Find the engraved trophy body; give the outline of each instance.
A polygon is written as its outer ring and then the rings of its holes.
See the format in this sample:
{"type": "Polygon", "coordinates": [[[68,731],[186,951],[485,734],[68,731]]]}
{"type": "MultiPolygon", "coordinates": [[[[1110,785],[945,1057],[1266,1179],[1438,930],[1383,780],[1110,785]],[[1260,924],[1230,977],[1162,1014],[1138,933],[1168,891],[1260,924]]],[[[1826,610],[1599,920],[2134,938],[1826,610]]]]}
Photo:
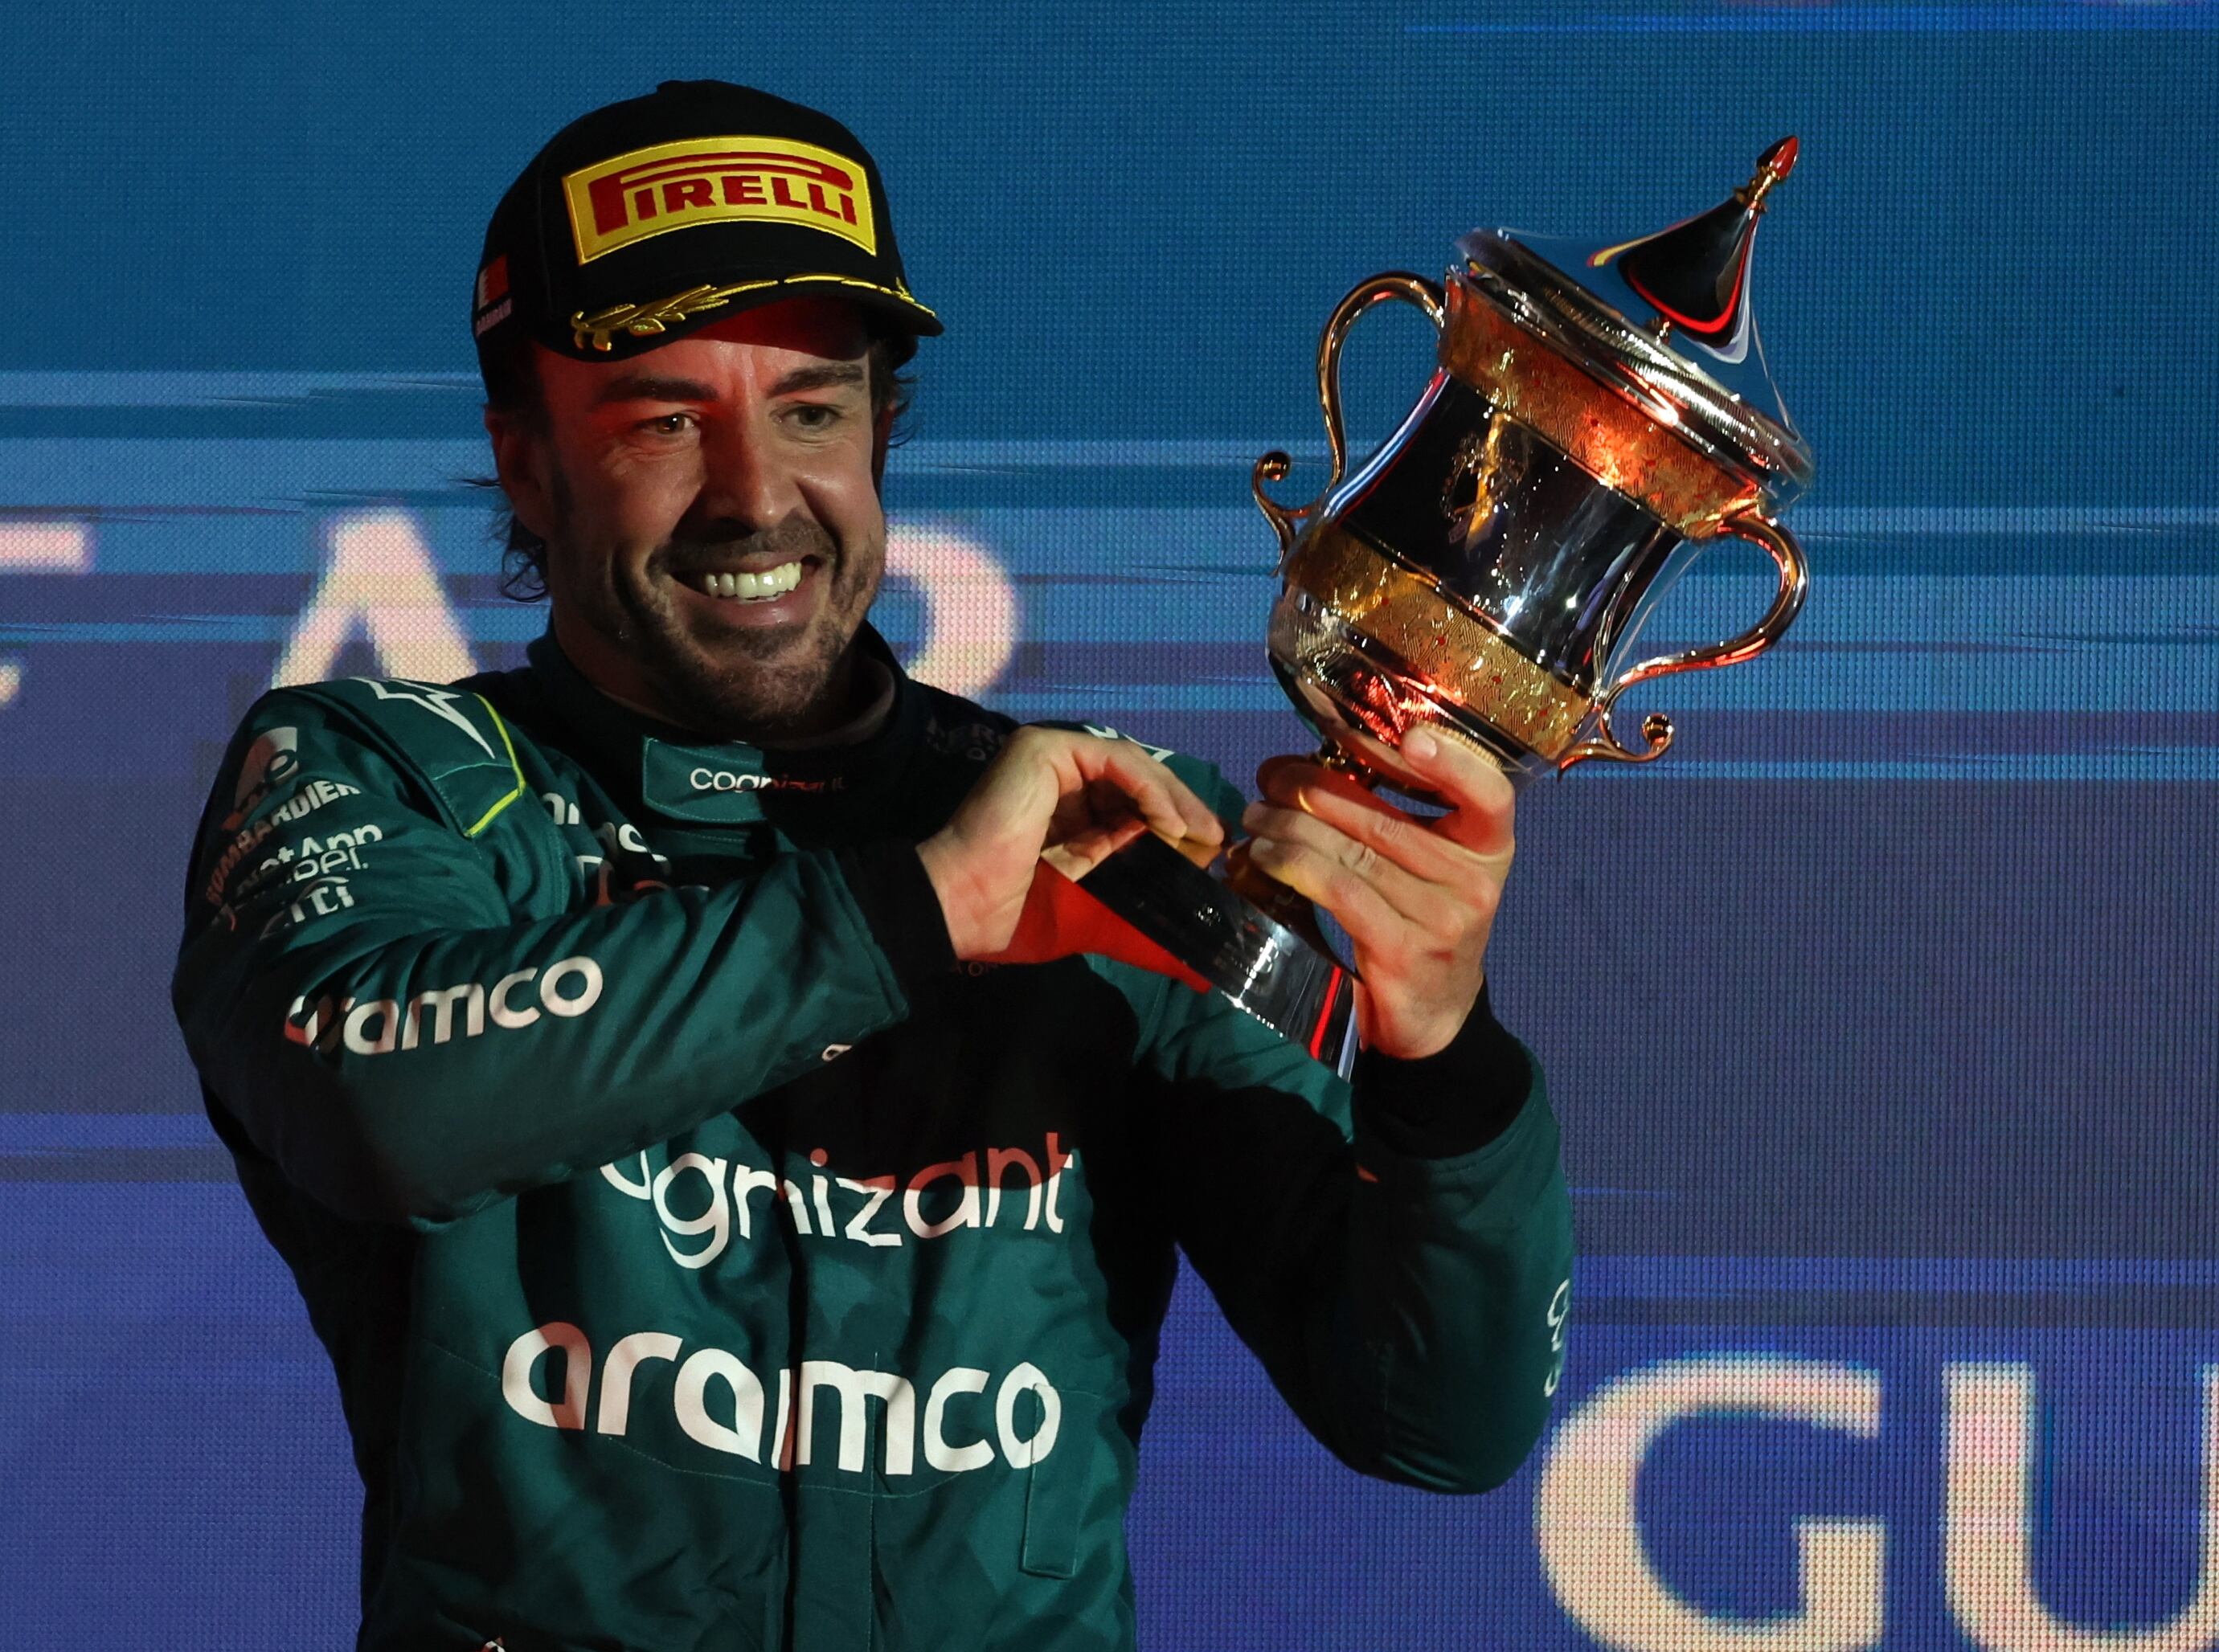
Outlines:
{"type": "MultiPolygon", "coordinates": [[[[1319,500],[1290,509],[1266,494],[1291,463],[1276,451],[1257,462],[1254,497],[1279,537],[1283,587],[1268,623],[1267,655],[1290,699],[1325,741],[1320,761],[1422,799],[1426,792],[1395,755],[1403,735],[1421,723],[1488,754],[1519,780],[1596,758],[1644,763],[1671,743],[1669,719],[1651,713],[1632,745],[1613,727],[1613,707],[1625,688],[1674,672],[1738,664],[1772,646],[1799,612],[1808,584],[1802,550],[1776,514],[1809,485],[1813,458],[1772,394],[1748,300],[1749,252],[1768,194],[1795,163],[1794,139],[1768,150],[1750,182],[1712,210],[1643,240],[1577,252],[1501,230],[1468,233],[1442,283],[1395,272],[1359,283],[1336,307],[1321,337],[1317,370],[1332,474],[1319,500]],[[1346,475],[1339,382],[1340,350],[1358,316],[1386,301],[1415,305],[1439,332],[1438,368],[1401,427],[1353,475],[1346,475]],[[1726,537],[1754,542],[1775,562],[1779,579],[1769,607],[1749,630],[1719,643],[1630,662],[1630,643],[1659,596],[1696,550],[1726,537]]],[[[1233,879],[1249,900],[1147,836],[1091,873],[1085,887],[1239,1004],[1346,1074],[1354,1056],[1353,979],[1319,942],[1299,900],[1245,866],[1233,879]]]]}

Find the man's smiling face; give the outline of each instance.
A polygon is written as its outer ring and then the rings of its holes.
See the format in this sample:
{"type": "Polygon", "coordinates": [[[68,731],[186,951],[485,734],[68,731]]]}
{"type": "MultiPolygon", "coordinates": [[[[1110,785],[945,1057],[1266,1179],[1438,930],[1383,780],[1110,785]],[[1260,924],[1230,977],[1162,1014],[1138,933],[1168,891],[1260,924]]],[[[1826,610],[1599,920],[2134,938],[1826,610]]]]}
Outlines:
{"type": "Polygon", "coordinates": [[[557,641],[585,674],[610,694],[668,722],[718,736],[775,743],[835,728],[854,712],[853,643],[884,572],[885,524],[879,491],[888,415],[873,412],[868,335],[855,310],[836,300],[804,298],[746,311],[654,351],[617,362],[580,362],[534,347],[544,419],[488,415],[500,476],[520,522],[548,543],[545,574],[557,641]]]}

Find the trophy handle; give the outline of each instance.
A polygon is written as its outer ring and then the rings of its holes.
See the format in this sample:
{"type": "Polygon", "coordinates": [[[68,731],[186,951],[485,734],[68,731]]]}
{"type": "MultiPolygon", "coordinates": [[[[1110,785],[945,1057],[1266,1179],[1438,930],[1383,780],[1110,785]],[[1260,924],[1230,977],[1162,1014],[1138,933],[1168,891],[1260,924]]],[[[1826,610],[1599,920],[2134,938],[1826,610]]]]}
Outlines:
{"type": "Polygon", "coordinates": [[[1268,451],[1257,461],[1252,475],[1252,491],[1256,503],[1277,535],[1282,565],[1292,548],[1299,524],[1311,518],[1344,479],[1346,456],[1339,373],[1339,357],[1346,335],[1358,315],[1377,303],[1394,299],[1423,310],[1439,332],[1446,324],[1443,293],[1439,284],[1409,272],[1392,271],[1374,276],[1354,287],[1339,303],[1321,332],[1317,360],[1319,397],[1330,450],[1330,475],[1320,494],[1304,507],[1288,509],[1268,496],[1264,484],[1284,480],[1291,467],[1291,456],[1283,450],[1268,451]]]}
{"type": "Polygon", "coordinates": [[[1635,684],[1675,672],[1733,665],[1756,656],[1775,643],[1799,612],[1808,591],[1807,565],[1799,543],[1785,527],[1750,506],[1725,517],[1719,533],[1748,539],[1770,554],[1779,571],[1779,584],[1771,606],[1755,627],[1728,642],[1644,661],[1622,673],[1595,700],[1596,736],[1575,746],[1557,761],[1558,773],[1592,757],[1637,762],[1653,761],[1670,745],[1675,731],[1669,717],[1658,711],[1644,718],[1641,748],[1627,748],[1612,727],[1612,709],[1619,695],[1635,684]]]}

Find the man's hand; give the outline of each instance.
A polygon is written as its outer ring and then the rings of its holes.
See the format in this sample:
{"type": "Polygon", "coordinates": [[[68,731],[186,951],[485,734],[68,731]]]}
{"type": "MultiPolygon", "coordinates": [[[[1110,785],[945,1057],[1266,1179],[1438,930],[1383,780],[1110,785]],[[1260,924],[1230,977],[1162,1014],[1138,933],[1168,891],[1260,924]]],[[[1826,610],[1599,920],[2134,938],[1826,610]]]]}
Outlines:
{"type": "Polygon", "coordinates": [[[1484,951],[1514,851],[1514,789],[1498,767],[1460,742],[1419,728],[1405,737],[1399,751],[1410,767],[1454,807],[1433,821],[1412,816],[1343,776],[1295,757],[1270,759],[1258,773],[1266,800],[1250,806],[1242,822],[1256,835],[1246,850],[1252,864],[1333,915],[1353,942],[1358,974],[1359,1030],[1367,1047],[1411,1059],[1435,1053],[1451,1040],[1473,1007],[1483,980],[1484,951]]]}
{"type": "Polygon", "coordinates": [[[1165,766],[1130,742],[1032,726],[1017,730],[942,830],[919,845],[919,854],[942,905],[955,954],[962,960],[991,957],[1010,946],[1041,860],[1074,881],[1146,830],[1153,830],[1205,865],[1223,840],[1223,829],[1207,806],[1165,766]]]}

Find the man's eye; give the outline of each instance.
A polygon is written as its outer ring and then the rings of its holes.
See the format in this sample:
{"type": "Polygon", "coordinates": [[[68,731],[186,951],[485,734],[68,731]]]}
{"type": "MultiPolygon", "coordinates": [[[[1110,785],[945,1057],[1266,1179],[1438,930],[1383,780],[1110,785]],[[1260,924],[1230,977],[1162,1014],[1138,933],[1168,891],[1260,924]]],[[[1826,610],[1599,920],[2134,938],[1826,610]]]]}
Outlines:
{"type": "Polygon", "coordinates": [[[644,421],[640,427],[646,433],[662,436],[674,436],[683,434],[694,427],[697,422],[694,415],[689,413],[673,413],[644,421]]]}
{"type": "Polygon", "coordinates": [[[828,430],[841,420],[842,412],[838,408],[829,405],[802,403],[790,408],[787,416],[797,427],[805,431],[816,432],[828,430]]]}

